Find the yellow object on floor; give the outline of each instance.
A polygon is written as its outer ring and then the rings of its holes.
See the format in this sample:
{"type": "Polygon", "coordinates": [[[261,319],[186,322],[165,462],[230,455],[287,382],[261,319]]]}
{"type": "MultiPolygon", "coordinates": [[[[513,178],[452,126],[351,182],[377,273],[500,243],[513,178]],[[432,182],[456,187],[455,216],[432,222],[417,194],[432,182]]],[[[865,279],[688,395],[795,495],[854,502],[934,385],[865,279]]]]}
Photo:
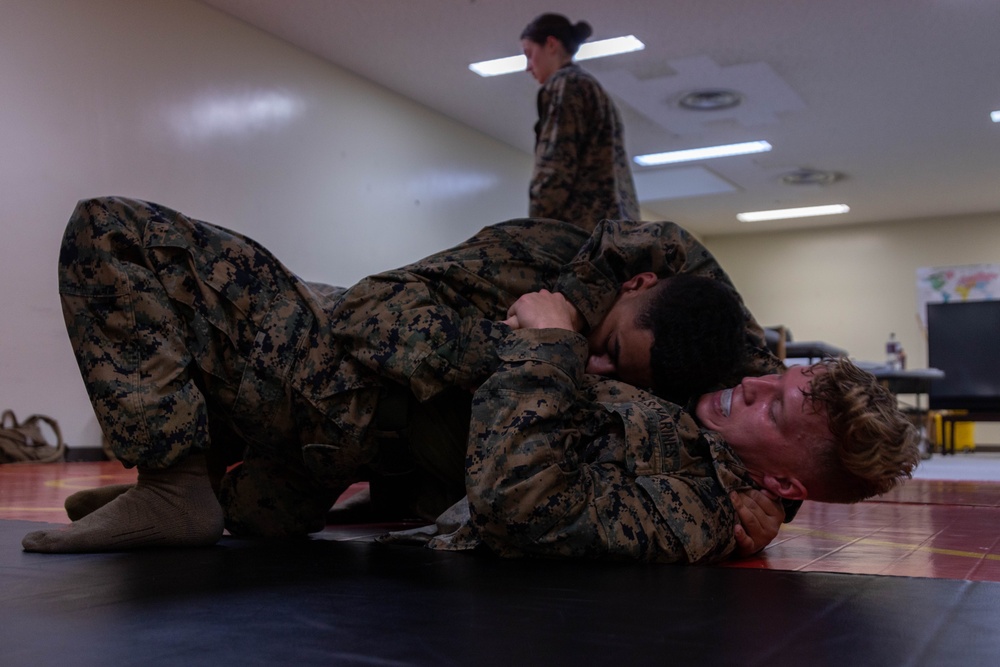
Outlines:
{"type": "MultiPolygon", "coordinates": [[[[951,436],[954,444],[954,451],[975,451],[974,422],[967,422],[955,421],[952,425],[952,432],[951,436]]],[[[942,432],[942,412],[933,413],[935,441],[939,448],[944,449],[944,435],[942,432]]],[[[967,411],[950,411],[946,414],[960,414],[967,411]]]]}

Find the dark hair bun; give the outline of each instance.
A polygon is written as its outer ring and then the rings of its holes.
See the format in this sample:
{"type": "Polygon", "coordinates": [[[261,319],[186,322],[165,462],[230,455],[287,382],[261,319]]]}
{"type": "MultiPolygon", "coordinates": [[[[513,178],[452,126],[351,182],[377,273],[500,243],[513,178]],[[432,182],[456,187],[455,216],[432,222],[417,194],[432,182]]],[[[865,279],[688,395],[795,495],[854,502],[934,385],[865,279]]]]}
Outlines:
{"type": "Polygon", "coordinates": [[[593,33],[590,24],[585,21],[580,21],[573,25],[564,15],[548,13],[538,16],[525,28],[521,35],[521,39],[528,39],[539,44],[544,44],[549,36],[556,38],[563,46],[569,55],[574,55],[582,43],[593,33]]]}

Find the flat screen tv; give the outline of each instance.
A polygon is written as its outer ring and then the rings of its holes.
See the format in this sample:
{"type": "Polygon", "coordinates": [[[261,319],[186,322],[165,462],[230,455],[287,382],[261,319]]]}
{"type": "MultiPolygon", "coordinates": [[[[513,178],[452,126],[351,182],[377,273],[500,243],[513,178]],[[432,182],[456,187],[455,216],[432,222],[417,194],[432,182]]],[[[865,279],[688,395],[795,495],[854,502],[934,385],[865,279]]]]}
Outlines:
{"type": "Polygon", "coordinates": [[[963,409],[980,412],[1000,412],[1000,300],[927,304],[929,366],[944,371],[945,378],[932,381],[929,393],[929,405],[931,409],[963,409]]]}

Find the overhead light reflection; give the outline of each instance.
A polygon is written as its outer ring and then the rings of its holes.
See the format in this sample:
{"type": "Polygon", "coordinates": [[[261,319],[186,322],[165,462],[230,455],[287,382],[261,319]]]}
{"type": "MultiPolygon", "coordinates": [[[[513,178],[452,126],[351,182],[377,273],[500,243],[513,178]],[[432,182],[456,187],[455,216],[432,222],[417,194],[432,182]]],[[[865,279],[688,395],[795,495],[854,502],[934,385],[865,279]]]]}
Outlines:
{"type": "Polygon", "coordinates": [[[450,199],[479,194],[488,190],[495,186],[498,180],[495,175],[479,173],[434,171],[423,175],[409,183],[412,195],[424,198],[433,198],[450,199]]]}
{"type": "Polygon", "coordinates": [[[231,95],[207,95],[190,104],[180,105],[174,108],[170,114],[170,120],[180,135],[192,139],[206,139],[214,136],[237,135],[258,132],[286,124],[300,114],[305,105],[301,100],[284,93],[268,91],[231,95]]]}

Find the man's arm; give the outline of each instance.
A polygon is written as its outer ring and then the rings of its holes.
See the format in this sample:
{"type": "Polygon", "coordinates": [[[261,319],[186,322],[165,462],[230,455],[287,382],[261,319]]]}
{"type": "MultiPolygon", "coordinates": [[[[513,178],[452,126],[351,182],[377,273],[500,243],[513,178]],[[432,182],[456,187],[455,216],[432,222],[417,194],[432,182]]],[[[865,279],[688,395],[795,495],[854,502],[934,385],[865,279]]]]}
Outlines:
{"type": "MultiPolygon", "coordinates": [[[[786,520],[786,511],[780,499],[763,490],[753,488],[730,492],[730,498],[737,512],[738,522],[735,527],[736,557],[748,557],[760,551],[777,536],[782,522],[786,520]]],[[[562,294],[543,291],[523,295],[509,308],[505,322],[514,329],[531,328],[561,328],[569,331],[582,332],[585,326],[578,310],[562,294]]]]}
{"type": "Polygon", "coordinates": [[[588,112],[583,91],[578,77],[561,72],[556,74],[557,80],[546,85],[545,94],[546,109],[539,109],[540,120],[537,127],[535,151],[535,165],[529,189],[529,217],[567,220],[567,212],[574,207],[569,197],[576,191],[580,161],[580,148],[588,130],[587,116],[588,112]]]}
{"type": "Polygon", "coordinates": [[[735,556],[742,558],[749,557],[759,552],[775,538],[785,517],[784,507],[779,499],[774,498],[766,491],[755,489],[730,492],[730,498],[737,511],[739,521],[735,528],[735,537],[737,546],[735,556]]]}
{"type": "Polygon", "coordinates": [[[510,329],[502,322],[508,307],[522,294],[551,286],[563,265],[576,254],[588,234],[569,224],[518,220],[486,227],[468,241],[403,268],[368,277],[344,293],[331,328],[357,362],[381,376],[409,387],[420,400],[426,400],[444,389],[455,386],[472,390],[496,368],[495,345],[510,329]]]}
{"type": "MultiPolygon", "coordinates": [[[[558,329],[517,330],[508,336],[500,350],[501,366],[476,392],[473,405],[467,485],[473,524],[483,542],[500,554],[620,558],[664,562],[703,562],[723,559],[734,549],[735,510],[711,470],[711,462],[683,470],[665,470],[663,450],[678,452],[680,440],[699,437],[693,419],[680,417],[672,422],[665,413],[637,403],[614,405],[591,401],[581,389],[586,342],[582,336],[558,329]]],[[[625,386],[610,380],[608,387],[625,386]]]]}

